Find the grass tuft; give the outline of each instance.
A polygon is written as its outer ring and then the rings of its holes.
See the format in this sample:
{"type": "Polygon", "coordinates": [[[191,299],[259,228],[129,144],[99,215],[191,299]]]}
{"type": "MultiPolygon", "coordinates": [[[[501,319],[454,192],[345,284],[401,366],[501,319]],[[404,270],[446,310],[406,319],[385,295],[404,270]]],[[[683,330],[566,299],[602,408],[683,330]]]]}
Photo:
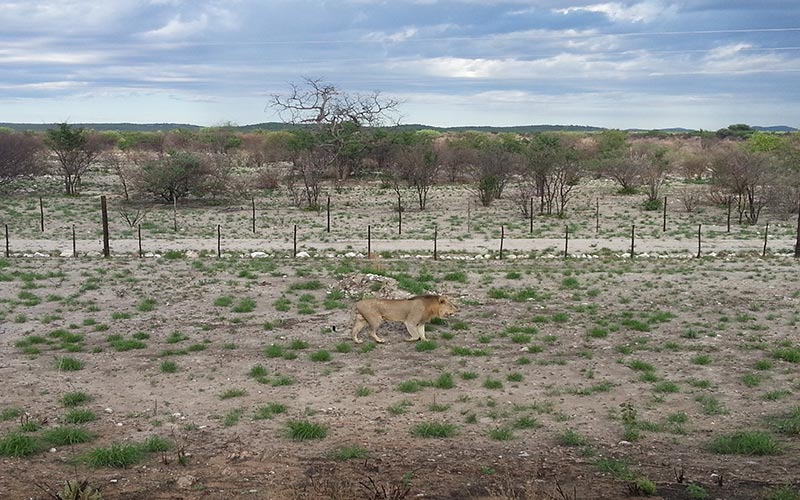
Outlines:
{"type": "Polygon", "coordinates": [[[458,427],[454,424],[443,422],[428,422],[426,423],[421,423],[415,426],[412,430],[412,434],[418,437],[429,438],[448,438],[452,437],[457,433],[458,427]]]}
{"type": "Polygon", "coordinates": [[[719,436],[712,441],[709,445],[709,449],[715,453],[729,455],[742,455],[753,456],[776,455],[781,453],[781,447],[771,434],[760,431],[740,431],[719,436]]]}
{"type": "Polygon", "coordinates": [[[314,439],[324,439],[327,435],[327,428],[323,425],[305,420],[294,420],[287,422],[288,434],[290,438],[296,441],[302,441],[314,439]]]}

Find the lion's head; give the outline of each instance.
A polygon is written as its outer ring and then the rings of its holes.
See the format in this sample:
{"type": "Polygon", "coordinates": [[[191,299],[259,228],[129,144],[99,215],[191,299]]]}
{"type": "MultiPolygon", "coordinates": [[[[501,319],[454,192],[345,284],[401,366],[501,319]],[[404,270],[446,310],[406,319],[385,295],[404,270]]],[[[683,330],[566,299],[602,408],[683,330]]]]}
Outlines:
{"type": "Polygon", "coordinates": [[[457,313],[457,308],[452,302],[450,298],[446,296],[438,296],[438,316],[444,318],[448,317],[457,313]]]}

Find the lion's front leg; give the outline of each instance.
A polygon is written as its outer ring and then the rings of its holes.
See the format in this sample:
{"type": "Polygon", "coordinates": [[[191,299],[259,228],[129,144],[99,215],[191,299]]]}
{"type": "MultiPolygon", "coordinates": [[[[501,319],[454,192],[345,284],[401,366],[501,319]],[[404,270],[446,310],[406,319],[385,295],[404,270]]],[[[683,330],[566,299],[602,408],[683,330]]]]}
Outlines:
{"type": "Polygon", "coordinates": [[[404,323],[410,336],[410,337],[404,340],[408,341],[415,341],[420,340],[420,335],[417,324],[416,326],[412,321],[407,321],[404,323]]]}
{"type": "Polygon", "coordinates": [[[418,338],[424,341],[428,340],[427,339],[425,333],[425,324],[421,322],[418,326],[418,338]]]}

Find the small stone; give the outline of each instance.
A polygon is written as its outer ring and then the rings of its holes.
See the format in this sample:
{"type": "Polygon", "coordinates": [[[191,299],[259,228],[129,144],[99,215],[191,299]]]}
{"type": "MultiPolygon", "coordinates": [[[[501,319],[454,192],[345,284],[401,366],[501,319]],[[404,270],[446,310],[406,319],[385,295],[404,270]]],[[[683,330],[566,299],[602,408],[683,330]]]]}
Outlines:
{"type": "Polygon", "coordinates": [[[109,413],[109,414],[113,413],[113,409],[109,408],[105,408],[104,411],[105,413],[109,413]]]}
{"type": "Polygon", "coordinates": [[[191,475],[185,475],[187,476],[182,476],[177,479],[176,485],[178,489],[187,489],[191,488],[196,481],[195,477],[191,475]]]}
{"type": "Polygon", "coordinates": [[[303,251],[299,252],[296,255],[297,258],[309,258],[310,256],[311,255],[307,252],[303,251]]]}

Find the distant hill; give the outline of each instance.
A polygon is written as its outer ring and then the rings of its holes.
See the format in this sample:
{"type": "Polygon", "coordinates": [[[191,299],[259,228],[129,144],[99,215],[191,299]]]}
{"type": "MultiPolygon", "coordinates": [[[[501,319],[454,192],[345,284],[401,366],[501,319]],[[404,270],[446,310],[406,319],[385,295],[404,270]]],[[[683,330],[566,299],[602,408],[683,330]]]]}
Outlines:
{"type": "MultiPolygon", "coordinates": [[[[583,125],[532,125],[499,127],[491,126],[472,126],[438,127],[421,124],[404,124],[389,128],[400,130],[433,130],[443,132],[459,132],[470,131],[496,133],[517,133],[521,134],[553,131],[596,132],[606,130],[606,128],[583,125]]],[[[205,128],[197,125],[173,123],[74,123],[73,126],[100,131],[112,131],[165,132],[179,129],[194,130],[205,128]]],[[[262,123],[231,127],[232,129],[243,132],[250,132],[259,130],[268,131],[290,130],[304,126],[288,124],[280,122],[266,122],[262,123]]],[[[43,131],[58,126],[54,123],[0,123],[0,128],[6,128],[19,131],[43,131]]],[[[799,129],[788,126],[780,125],[778,126],[752,126],[752,129],[768,132],[795,132],[799,129]]],[[[697,130],[677,127],[673,128],[654,129],[655,131],[670,133],[691,133],[697,130]]],[[[631,128],[626,131],[633,132],[648,132],[649,130],[631,128]]]]}
{"type": "Polygon", "coordinates": [[[766,132],[795,132],[799,130],[793,127],[780,125],[782,126],[752,126],[753,129],[766,132]]]}

